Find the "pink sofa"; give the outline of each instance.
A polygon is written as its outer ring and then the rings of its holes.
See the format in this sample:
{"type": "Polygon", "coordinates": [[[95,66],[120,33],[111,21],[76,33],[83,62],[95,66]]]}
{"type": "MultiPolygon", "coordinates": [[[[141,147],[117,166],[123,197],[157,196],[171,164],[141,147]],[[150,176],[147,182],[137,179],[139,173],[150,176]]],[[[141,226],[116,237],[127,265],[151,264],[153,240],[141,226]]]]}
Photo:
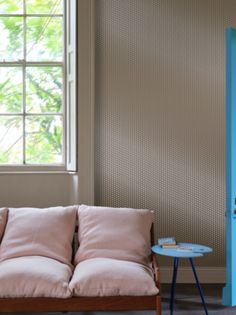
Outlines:
{"type": "Polygon", "coordinates": [[[142,209],[95,207],[83,205],[79,206],[57,207],[44,209],[30,208],[0,208],[0,312],[89,311],[136,310],[155,309],[157,314],[161,314],[161,306],[159,276],[157,264],[150,251],[151,239],[150,232],[153,220],[151,211],[142,209]],[[78,228],[77,238],[79,245],[75,253],[72,253],[72,244],[77,224],[78,228]]]}

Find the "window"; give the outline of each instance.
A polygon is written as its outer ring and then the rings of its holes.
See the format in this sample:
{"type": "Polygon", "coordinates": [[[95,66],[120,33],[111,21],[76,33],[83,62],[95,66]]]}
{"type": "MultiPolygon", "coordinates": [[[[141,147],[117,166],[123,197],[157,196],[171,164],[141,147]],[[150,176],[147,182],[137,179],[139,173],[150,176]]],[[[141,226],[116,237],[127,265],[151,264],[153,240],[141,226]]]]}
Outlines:
{"type": "Polygon", "coordinates": [[[75,7],[72,13],[71,4],[75,5],[75,1],[51,0],[0,0],[0,32],[1,36],[0,57],[0,166],[16,166],[25,169],[35,168],[40,170],[49,169],[66,169],[67,164],[75,163],[71,152],[76,150],[71,146],[75,144],[75,101],[75,71],[76,67],[75,60],[75,7]],[[66,4],[68,8],[68,14],[73,14],[73,17],[65,18],[66,4]],[[66,63],[68,60],[68,68],[66,63]]]}

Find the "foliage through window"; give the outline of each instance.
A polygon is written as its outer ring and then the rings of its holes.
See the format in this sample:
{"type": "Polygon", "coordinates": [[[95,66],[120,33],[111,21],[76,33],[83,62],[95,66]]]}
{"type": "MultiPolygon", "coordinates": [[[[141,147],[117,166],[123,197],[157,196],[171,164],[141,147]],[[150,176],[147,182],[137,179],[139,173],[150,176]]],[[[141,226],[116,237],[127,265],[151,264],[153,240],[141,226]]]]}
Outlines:
{"type": "Polygon", "coordinates": [[[64,56],[64,7],[62,0],[0,0],[0,34],[1,38],[0,53],[0,165],[65,165],[65,118],[64,93],[65,89],[64,56]]]}

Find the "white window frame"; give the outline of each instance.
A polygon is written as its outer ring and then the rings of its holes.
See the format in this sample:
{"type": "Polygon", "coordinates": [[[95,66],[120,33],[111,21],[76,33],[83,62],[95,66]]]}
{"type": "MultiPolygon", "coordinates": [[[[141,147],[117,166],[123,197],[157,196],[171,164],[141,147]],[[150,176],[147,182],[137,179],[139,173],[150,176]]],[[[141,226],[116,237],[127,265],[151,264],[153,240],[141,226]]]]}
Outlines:
{"type": "MultiPolygon", "coordinates": [[[[64,10],[63,15],[64,19],[64,51],[63,62],[29,62],[25,63],[25,61],[15,62],[0,62],[1,66],[7,66],[12,65],[17,66],[23,66],[23,70],[28,65],[58,65],[62,66],[63,76],[63,110],[61,115],[63,116],[63,164],[43,164],[37,165],[17,164],[9,165],[11,164],[0,165],[0,173],[14,173],[55,172],[77,172],[77,161],[76,157],[77,147],[77,92],[76,94],[77,63],[77,0],[64,0],[64,10]],[[70,68],[74,71],[68,74],[70,59],[74,65],[70,68]],[[68,85],[68,81],[72,87],[69,92],[68,85]],[[68,50],[68,44],[70,45],[68,50]]],[[[24,24],[26,16],[32,16],[24,13],[22,14],[1,14],[1,16],[24,16],[24,24]]],[[[29,115],[24,112],[19,115],[25,117],[29,115]]],[[[23,132],[23,137],[25,140],[24,133],[24,129],[23,132]]],[[[44,14],[39,14],[38,16],[42,16],[44,14]]],[[[61,15],[55,14],[55,16],[61,16],[61,15]]],[[[25,102],[23,101],[23,106],[25,106],[25,102]]],[[[37,16],[37,13],[32,15],[37,16]]],[[[25,153],[25,143],[24,146],[24,151],[25,153]]]]}
{"type": "Polygon", "coordinates": [[[78,69],[77,55],[77,0],[63,0],[67,2],[64,6],[66,10],[65,14],[66,18],[66,33],[65,37],[66,55],[66,70],[65,68],[66,76],[66,90],[65,94],[66,100],[66,122],[67,127],[66,130],[67,131],[66,138],[66,149],[65,147],[66,159],[67,171],[73,172],[77,171],[77,111],[77,67],[78,69]]]}

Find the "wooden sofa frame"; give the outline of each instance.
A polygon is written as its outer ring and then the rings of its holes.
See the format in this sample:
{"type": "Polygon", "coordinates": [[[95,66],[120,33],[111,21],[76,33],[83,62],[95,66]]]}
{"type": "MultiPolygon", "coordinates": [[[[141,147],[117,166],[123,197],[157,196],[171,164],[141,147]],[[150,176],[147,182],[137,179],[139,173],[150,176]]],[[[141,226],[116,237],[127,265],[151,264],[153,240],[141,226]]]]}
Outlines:
{"type": "MultiPolygon", "coordinates": [[[[152,253],[152,264],[156,286],[160,292],[156,295],[152,296],[122,296],[100,297],[72,297],[64,299],[54,298],[0,298],[0,313],[37,312],[65,312],[106,311],[128,311],[151,310],[155,310],[157,315],[161,315],[161,306],[160,283],[160,273],[155,254],[152,253]]],[[[151,244],[154,245],[154,239],[153,226],[151,232],[151,244]]]]}

